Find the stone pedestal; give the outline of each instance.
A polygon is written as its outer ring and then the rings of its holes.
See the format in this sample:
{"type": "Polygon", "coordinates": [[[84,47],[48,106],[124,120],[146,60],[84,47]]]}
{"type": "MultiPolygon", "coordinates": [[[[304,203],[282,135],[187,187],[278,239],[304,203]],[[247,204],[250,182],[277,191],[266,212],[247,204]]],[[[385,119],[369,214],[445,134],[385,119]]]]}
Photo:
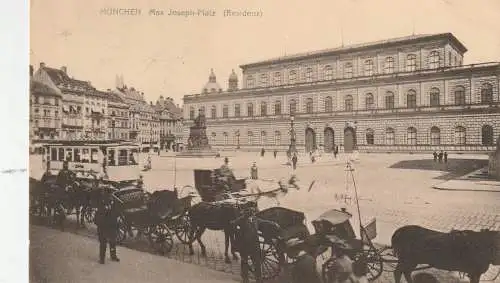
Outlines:
{"type": "Polygon", "coordinates": [[[500,136],[497,141],[496,151],[492,153],[490,153],[489,157],[488,172],[489,176],[494,178],[498,180],[500,180],[500,136]]]}
{"type": "Polygon", "coordinates": [[[206,129],[205,118],[204,113],[200,111],[198,116],[195,120],[195,125],[190,128],[190,136],[189,134],[187,149],[177,154],[177,157],[213,157],[217,156],[217,151],[213,150],[209,144],[208,139],[206,133],[206,129]]]}

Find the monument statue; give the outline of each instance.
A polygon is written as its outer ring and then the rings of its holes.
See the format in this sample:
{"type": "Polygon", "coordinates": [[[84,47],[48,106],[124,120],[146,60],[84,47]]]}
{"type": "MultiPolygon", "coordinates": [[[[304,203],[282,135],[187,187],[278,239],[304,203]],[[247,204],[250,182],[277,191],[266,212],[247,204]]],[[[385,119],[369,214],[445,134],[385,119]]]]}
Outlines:
{"type": "Polygon", "coordinates": [[[190,127],[190,132],[189,137],[187,141],[187,150],[181,153],[177,156],[196,157],[211,157],[216,156],[217,152],[211,149],[206,133],[206,119],[204,111],[200,109],[198,115],[194,120],[194,125],[190,127]]]}

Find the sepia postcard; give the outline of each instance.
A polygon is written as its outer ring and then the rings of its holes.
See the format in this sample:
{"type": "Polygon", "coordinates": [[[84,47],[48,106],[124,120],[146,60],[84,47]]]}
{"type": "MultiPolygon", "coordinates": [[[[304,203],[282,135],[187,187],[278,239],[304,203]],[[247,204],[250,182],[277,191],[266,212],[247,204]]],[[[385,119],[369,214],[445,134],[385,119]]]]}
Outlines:
{"type": "Polygon", "coordinates": [[[280,282],[287,283],[396,282],[500,282],[500,21],[500,0],[421,0],[243,1],[161,0],[81,1],[32,0],[29,5],[29,156],[29,282],[280,282]]]}

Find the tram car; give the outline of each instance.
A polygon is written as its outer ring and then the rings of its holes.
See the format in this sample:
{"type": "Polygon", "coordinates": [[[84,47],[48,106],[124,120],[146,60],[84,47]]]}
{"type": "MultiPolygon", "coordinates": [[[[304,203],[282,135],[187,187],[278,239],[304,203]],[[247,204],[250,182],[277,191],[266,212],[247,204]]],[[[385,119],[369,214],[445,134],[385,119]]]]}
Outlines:
{"type": "Polygon", "coordinates": [[[53,141],[45,145],[46,163],[47,171],[56,176],[63,167],[64,160],[68,162],[68,166],[70,170],[76,173],[78,178],[87,178],[91,179],[95,177],[88,172],[93,172],[99,174],[104,181],[117,184],[131,182],[139,179],[140,171],[138,161],[139,145],[129,142],[117,141],[53,141]]]}

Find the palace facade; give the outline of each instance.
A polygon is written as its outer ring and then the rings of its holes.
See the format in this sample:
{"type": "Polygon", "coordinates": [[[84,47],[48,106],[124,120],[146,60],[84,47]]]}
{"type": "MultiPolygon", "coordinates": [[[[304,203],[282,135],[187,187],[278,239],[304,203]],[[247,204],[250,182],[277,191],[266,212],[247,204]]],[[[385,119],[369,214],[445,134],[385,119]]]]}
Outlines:
{"type": "Polygon", "coordinates": [[[287,56],[248,64],[241,65],[243,77],[242,88],[238,90],[238,78],[234,72],[230,75],[227,90],[223,92],[212,70],[208,82],[199,94],[184,96],[184,111],[185,129],[189,129],[199,110],[204,112],[207,119],[207,133],[214,148],[258,150],[263,147],[286,150],[291,142],[289,134],[292,118],[297,137],[297,147],[308,152],[319,147],[329,153],[336,144],[346,151],[357,150],[371,152],[418,152],[440,150],[459,152],[476,152],[491,151],[495,140],[500,133],[500,110],[499,105],[500,63],[463,64],[466,47],[451,33],[427,35],[418,35],[287,56]]]}

